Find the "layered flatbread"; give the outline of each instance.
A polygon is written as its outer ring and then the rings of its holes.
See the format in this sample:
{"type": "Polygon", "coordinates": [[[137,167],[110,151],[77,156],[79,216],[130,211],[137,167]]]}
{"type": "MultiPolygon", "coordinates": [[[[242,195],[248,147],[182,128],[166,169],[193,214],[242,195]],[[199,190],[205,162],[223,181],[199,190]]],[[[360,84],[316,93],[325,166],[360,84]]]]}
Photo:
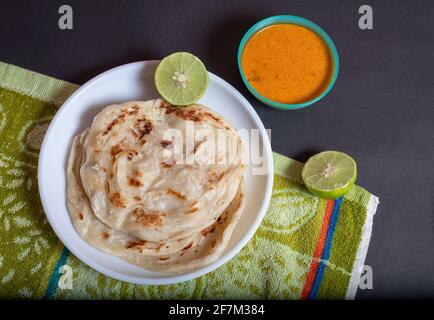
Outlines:
{"type": "Polygon", "coordinates": [[[159,99],[144,102],[136,101],[107,107],[98,114],[89,128],[75,138],[72,148],[67,171],[68,185],[68,208],[75,227],[82,237],[95,247],[142,267],[157,271],[180,272],[198,268],[214,261],[225,249],[244,204],[243,181],[243,146],[241,138],[227,121],[204,106],[173,107],[159,99]]]}

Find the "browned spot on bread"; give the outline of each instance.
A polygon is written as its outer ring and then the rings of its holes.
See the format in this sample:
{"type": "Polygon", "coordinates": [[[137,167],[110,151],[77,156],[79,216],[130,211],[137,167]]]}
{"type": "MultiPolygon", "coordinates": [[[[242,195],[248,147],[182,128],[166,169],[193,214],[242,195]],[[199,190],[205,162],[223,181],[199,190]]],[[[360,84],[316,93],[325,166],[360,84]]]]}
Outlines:
{"type": "Polygon", "coordinates": [[[219,174],[218,174],[214,172],[213,172],[209,175],[211,175],[210,179],[207,180],[211,183],[215,183],[220,181],[223,177],[225,173],[223,172],[222,172],[219,174]]]}
{"type": "Polygon", "coordinates": [[[110,123],[103,134],[103,135],[107,135],[113,128],[115,126],[124,122],[125,121],[126,111],[127,110],[122,110],[121,114],[110,123]]]}
{"type": "Polygon", "coordinates": [[[79,214],[78,215],[80,220],[83,220],[84,218],[83,212],[79,212],[79,214]]]}
{"type": "Polygon", "coordinates": [[[136,222],[140,224],[142,226],[148,229],[151,228],[155,228],[159,227],[163,225],[163,219],[165,215],[166,214],[156,212],[148,213],[146,213],[143,209],[139,208],[136,208],[133,212],[133,214],[136,218],[136,222]]]}
{"type": "Polygon", "coordinates": [[[194,201],[190,204],[188,209],[186,213],[189,214],[189,213],[193,213],[199,210],[198,208],[194,207],[198,202],[196,199],[195,201],[194,201]]]}
{"type": "Polygon", "coordinates": [[[129,152],[128,150],[127,158],[130,162],[133,158],[133,157],[138,155],[138,152],[134,150],[130,150],[129,152]]]}
{"type": "Polygon", "coordinates": [[[170,257],[160,257],[159,260],[162,261],[168,260],[170,257]]]}
{"type": "Polygon", "coordinates": [[[138,112],[138,107],[136,108],[133,107],[133,110],[129,110],[128,113],[128,115],[136,115],[138,112]]]}
{"type": "Polygon", "coordinates": [[[170,188],[167,191],[168,194],[174,195],[177,199],[182,200],[186,200],[186,199],[185,195],[170,188]]]}
{"type": "Polygon", "coordinates": [[[193,246],[193,242],[190,243],[183,248],[182,250],[185,251],[189,249],[193,246]]]}
{"type": "Polygon", "coordinates": [[[217,239],[213,239],[211,243],[211,248],[214,248],[217,244],[218,240],[217,239]]]}
{"type": "Polygon", "coordinates": [[[177,116],[185,120],[190,120],[196,122],[201,122],[202,120],[201,114],[194,109],[183,107],[179,107],[173,106],[167,103],[168,102],[163,102],[160,107],[160,108],[164,108],[166,109],[165,113],[167,114],[171,114],[173,113],[177,116]]]}
{"type": "Polygon", "coordinates": [[[117,123],[118,125],[119,120],[118,119],[114,119],[108,126],[104,133],[103,134],[103,135],[107,135],[112,129],[117,123]]]}
{"type": "Polygon", "coordinates": [[[143,186],[143,183],[140,181],[134,178],[130,177],[128,179],[128,184],[133,187],[139,187],[143,186]]]}
{"type": "MultiPolygon", "coordinates": [[[[224,224],[227,220],[228,218],[227,214],[223,214],[217,219],[217,223],[220,225],[224,224]]],[[[239,208],[239,204],[238,207],[234,210],[237,210],[239,208]]]]}
{"type": "Polygon", "coordinates": [[[199,210],[198,208],[190,206],[188,210],[185,212],[187,213],[190,214],[188,213],[193,213],[199,210]]]}
{"type": "Polygon", "coordinates": [[[137,196],[134,196],[134,200],[139,201],[137,202],[141,201],[141,198],[137,196]]]}
{"type": "Polygon", "coordinates": [[[172,106],[171,104],[166,101],[163,100],[160,105],[160,108],[166,108],[172,106]]]}
{"type": "Polygon", "coordinates": [[[221,123],[221,119],[220,119],[211,113],[209,112],[205,112],[204,115],[209,117],[213,119],[215,121],[219,123],[221,123]]]}
{"type": "Polygon", "coordinates": [[[108,232],[104,232],[103,231],[102,236],[104,239],[108,239],[110,236],[108,232]]]}
{"type": "Polygon", "coordinates": [[[161,144],[163,148],[165,148],[172,144],[172,141],[168,140],[162,140],[161,144]]]}
{"type": "Polygon", "coordinates": [[[132,170],[132,175],[135,177],[142,177],[142,172],[137,169],[133,169],[135,170],[132,170]]]}
{"type": "Polygon", "coordinates": [[[119,144],[117,144],[111,147],[111,155],[114,157],[121,153],[123,150],[119,144]]]}
{"type": "Polygon", "coordinates": [[[134,241],[129,241],[127,245],[127,249],[130,249],[142,251],[143,249],[143,247],[146,243],[146,241],[138,241],[132,240],[134,241]]]}
{"type": "Polygon", "coordinates": [[[138,136],[136,132],[134,130],[130,129],[129,128],[129,133],[135,138],[139,137],[138,136]]]}
{"type": "Polygon", "coordinates": [[[207,139],[206,136],[203,140],[196,143],[193,150],[193,152],[195,155],[198,149],[207,139]]]}
{"type": "Polygon", "coordinates": [[[164,162],[164,161],[160,163],[161,167],[167,169],[171,168],[175,163],[174,161],[166,162],[164,162]]]}
{"type": "Polygon", "coordinates": [[[152,131],[153,127],[152,122],[149,120],[145,118],[139,118],[141,119],[137,119],[135,124],[136,126],[137,131],[139,132],[139,137],[137,138],[141,139],[147,134],[148,134],[152,131]]]}
{"type": "Polygon", "coordinates": [[[215,226],[212,225],[212,226],[206,228],[201,231],[201,234],[205,237],[209,234],[215,231],[215,226]]]}
{"type": "Polygon", "coordinates": [[[140,142],[140,146],[141,144],[143,146],[147,141],[144,139],[143,138],[140,142]]]}
{"type": "Polygon", "coordinates": [[[110,196],[110,202],[115,206],[120,208],[124,208],[126,207],[125,202],[125,198],[124,200],[120,194],[121,193],[115,193],[110,196]]]}

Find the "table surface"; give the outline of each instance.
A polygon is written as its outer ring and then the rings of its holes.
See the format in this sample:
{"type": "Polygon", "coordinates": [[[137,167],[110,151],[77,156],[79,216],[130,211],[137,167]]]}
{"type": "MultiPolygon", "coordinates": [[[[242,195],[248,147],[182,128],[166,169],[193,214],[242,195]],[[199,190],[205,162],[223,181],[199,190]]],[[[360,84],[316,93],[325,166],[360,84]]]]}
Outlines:
{"type": "Polygon", "coordinates": [[[275,151],[303,161],[314,153],[329,149],[343,150],[357,160],[359,172],[358,184],[380,197],[381,202],[374,220],[373,234],[366,262],[373,270],[373,290],[358,290],[358,299],[434,297],[434,145],[434,1],[371,1],[374,13],[374,30],[359,30],[358,23],[360,1],[337,0],[321,1],[237,1],[195,1],[68,1],[74,11],[74,30],[63,31],[58,28],[58,9],[63,1],[8,1],[0,1],[0,60],[62,79],[81,84],[105,70],[126,63],[141,60],[158,59],[172,52],[184,50],[192,52],[202,59],[210,71],[220,76],[236,87],[252,104],[266,127],[272,129],[272,147],[275,151]],[[237,70],[236,55],[238,44],[246,30],[260,19],[276,14],[292,14],[307,18],[322,26],[335,42],[340,56],[341,70],[333,90],[322,100],[309,108],[297,111],[280,111],[265,106],[252,97],[243,84],[237,70]]]}

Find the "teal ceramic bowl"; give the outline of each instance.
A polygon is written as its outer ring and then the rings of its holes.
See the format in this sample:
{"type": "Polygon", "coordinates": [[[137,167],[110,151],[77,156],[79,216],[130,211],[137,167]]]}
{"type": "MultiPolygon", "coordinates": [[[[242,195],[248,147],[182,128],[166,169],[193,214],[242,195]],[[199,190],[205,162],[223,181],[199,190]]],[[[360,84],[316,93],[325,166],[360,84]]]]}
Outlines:
{"type": "Polygon", "coordinates": [[[335,83],[339,72],[339,59],[337,50],[333,42],[326,32],[318,25],[306,19],[300,17],[289,15],[280,15],[274,16],[259,21],[248,30],[242,39],[239,46],[237,60],[238,58],[238,68],[244,83],[252,94],[259,100],[269,106],[280,109],[287,110],[294,110],[304,108],[311,105],[324,97],[331,89],[335,83]],[[305,27],[316,33],[325,43],[329,49],[333,65],[333,69],[330,82],[326,89],[319,95],[313,99],[302,103],[288,104],[273,101],[263,96],[253,88],[247,80],[241,67],[241,57],[245,46],[252,36],[261,30],[269,26],[277,24],[289,24],[296,24],[305,27]]]}

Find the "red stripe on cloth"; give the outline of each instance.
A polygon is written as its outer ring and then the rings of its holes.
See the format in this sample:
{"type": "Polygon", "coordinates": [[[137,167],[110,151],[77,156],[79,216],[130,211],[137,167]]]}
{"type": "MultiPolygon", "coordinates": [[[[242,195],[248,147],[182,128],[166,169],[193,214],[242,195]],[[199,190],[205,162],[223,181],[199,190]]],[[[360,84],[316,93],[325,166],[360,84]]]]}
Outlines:
{"type": "Polygon", "coordinates": [[[333,209],[334,204],[334,200],[327,200],[326,210],[323,222],[318,240],[312,259],[307,277],[300,298],[305,301],[308,297],[315,279],[315,278],[324,247],[328,229],[333,209]]]}

